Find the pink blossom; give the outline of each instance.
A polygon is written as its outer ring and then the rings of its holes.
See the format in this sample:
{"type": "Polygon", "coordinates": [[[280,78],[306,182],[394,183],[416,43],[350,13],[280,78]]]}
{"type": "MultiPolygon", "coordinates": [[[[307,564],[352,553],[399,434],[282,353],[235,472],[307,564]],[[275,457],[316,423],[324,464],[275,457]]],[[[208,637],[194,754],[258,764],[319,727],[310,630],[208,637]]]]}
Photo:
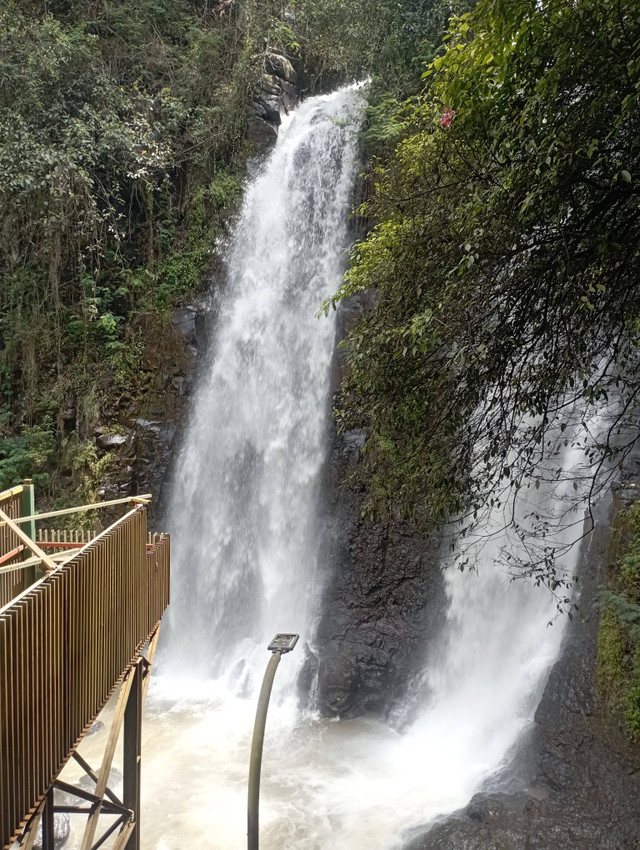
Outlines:
{"type": "Polygon", "coordinates": [[[456,114],[456,112],[448,108],[446,108],[443,112],[442,116],[440,120],[439,125],[444,128],[448,128],[451,124],[456,114]]]}

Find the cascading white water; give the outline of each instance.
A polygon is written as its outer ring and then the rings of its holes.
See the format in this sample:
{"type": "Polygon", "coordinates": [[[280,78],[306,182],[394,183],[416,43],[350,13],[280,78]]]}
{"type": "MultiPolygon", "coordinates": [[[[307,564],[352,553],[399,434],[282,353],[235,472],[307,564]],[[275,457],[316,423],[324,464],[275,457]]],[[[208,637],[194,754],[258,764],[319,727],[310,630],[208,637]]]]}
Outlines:
{"type": "MultiPolygon", "coordinates": [[[[327,398],[334,334],[331,322],[314,318],[322,299],[337,289],[342,268],[361,103],[357,89],[351,88],[307,101],[293,116],[265,167],[249,188],[229,258],[229,274],[208,372],[202,382],[181,463],[170,526],[173,536],[173,591],[170,638],[159,676],[154,674],[145,724],[143,784],[143,846],[148,850],[215,849],[236,850],[245,846],[248,759],[257,688],[268,657],[265,646],[275,631],[292,630],[309,640],[323,571],[314,519],[328,413],[327,398]]],[[[530,723],[561,638],[561,624],[547,628],[555,603],[545,589],[510,581],[496,554],[505,541],[498,510],[488,517],[484,532],[490,535],[478,556],[478,572],[447,571],[448,620],[439,654],[426,673],[432,697],[402,733],[377,721],[329,722],[298,707],[293,683],[302,652],[284,658],[276,679],[265,744],[261,812],[263,850],[385,850],[402,846],[405,831],[465,804],[482,782],[503,766],[519,735],[530,723]]],[[[552,494],[545,485],[531,494],[539,505],[552,494]]],[[[569,447],[558,462],[572,467],[578,459],[569,447]]]]}
{"type": "Polygon", "coordinates": [[[318,581],[318,533],[315,525],[318,478],[323,463],[330,368],[334,346],[334,322],[316,319],[320,304],[337,289],[344,268],[350,193],[355,174],[358,129],[363,99],[356,86],[305,103],[287,124],[268,165],[249,187],[228,259],[228,276],[209,372],[201,386],[185,448],[180,458],[169,525],[176,530],[173,557],[176,590],[170,616],[173,627],[172,649],[202,670],[218,675],[228,670],[237,684],[245,669],[250,680],[251,659],[256,648],[263,663],[265,641],[273,631],[297,631],[308,638],[318,581]]]}

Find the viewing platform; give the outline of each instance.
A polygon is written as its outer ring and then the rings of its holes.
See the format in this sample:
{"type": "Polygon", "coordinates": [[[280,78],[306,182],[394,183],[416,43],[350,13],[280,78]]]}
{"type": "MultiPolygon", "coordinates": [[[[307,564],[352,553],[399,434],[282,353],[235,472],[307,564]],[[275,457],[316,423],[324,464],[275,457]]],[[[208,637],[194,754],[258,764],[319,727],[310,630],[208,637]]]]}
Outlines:
{"type": "Polygon", "coordinates": [[[53,850],[55,813],[86,817],[81,850],[95,850],[109,840],[112,850],[133,850],[140,847],[139,815],[140,801],[141,717],[163,614],[169,602],[170,538],[166,535],[147,535],[147,496],[35,515],[31,483],[0,493],[0,844],[4,850],[11,848],[53,850]],[[127,513],[99,534],[35,528],[36,523],[81,511],[122,504],[127,513]],[[94,769],[76,750],[105,704],[118,691],[117,700],[101,763],[94,769]],[[124,729],[123,788],[120,797],[109,786],[109,778],[121,730],[124,729]],[[90,779],[91,792],[63,781],[58,776],[72,757],[90,779]]]}

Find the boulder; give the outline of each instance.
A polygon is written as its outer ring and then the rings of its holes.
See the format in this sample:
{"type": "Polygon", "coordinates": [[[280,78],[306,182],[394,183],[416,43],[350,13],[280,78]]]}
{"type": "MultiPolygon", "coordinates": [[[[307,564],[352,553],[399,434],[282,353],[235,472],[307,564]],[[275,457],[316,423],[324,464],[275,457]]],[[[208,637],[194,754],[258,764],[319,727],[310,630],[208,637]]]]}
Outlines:
{"type": "Polygon", "coordinates": [[[263,120],[267,120],[267,112],[266,108],[260,100],[256,98],[252,102],[249,113],[248,118],[255,117],[263,120]]]}
{"type": "Polygon", "coordinates": [[[295,86],[283,80],[280,80],[280,88],[282,92],[281,100],[284,107],[287,112],[296,106],[299,101],[299,93],[295,86]]]}
{"type": "Polygon", "coordinates": [[[96,442],[99,447],[104,450],[111,450],[116,449],[126,444],[128,438],[124,435],[118,434],[102,434],[96,437],[96,442]]]}
{"type": "Polygon", "coordinates": [[[250,116],[247,122],[246,129],[248,139],[253,145],[256,156],[260,156],[266,153],[275,145],[277,138],[277,128],[270,123],[256,116],[250,116]]]}
{"type": "Polygon", "coordinates": [[[281,110],[283,106],[281,97],[270,95],[259,94],[256,98],[257,103],[261,106],[264,113],[264,120],[268,121],[277,126],[279,126],[281,122],[281,110]]]}
{"type": "Polygon", "coordinates": [[[275,76],[266,73],[262,75],[259,86],[259,92],[269,95],[280,96],[282,89],[283,81],[275,76]]]}
{"type": "Polygon", "coordinates": [[[271,74],[276,76],[289,83],[295,83],[297,75],[290,61],[285,57],[280,54],[274,53],[267,53],[265,57],[265,68],[271,74]]]}

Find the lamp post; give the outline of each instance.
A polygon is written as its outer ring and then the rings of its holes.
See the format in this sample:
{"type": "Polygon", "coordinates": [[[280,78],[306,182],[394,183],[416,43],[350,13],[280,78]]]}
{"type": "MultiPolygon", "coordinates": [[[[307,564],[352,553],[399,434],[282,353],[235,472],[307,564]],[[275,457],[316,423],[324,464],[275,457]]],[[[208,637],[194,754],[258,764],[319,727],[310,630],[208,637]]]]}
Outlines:
{"type": "Polygon", "coordinates": [[[282,655],[293,650],[299,638],[299,634],[286,634],[278,633],[267,647],[272,655],[267,665],[259,697],[254,726],[250,760],[248,795],[248,850],[259,850],[259,800],[261,767],[264,737],[269,701],[276,670],[282,655]]]}

